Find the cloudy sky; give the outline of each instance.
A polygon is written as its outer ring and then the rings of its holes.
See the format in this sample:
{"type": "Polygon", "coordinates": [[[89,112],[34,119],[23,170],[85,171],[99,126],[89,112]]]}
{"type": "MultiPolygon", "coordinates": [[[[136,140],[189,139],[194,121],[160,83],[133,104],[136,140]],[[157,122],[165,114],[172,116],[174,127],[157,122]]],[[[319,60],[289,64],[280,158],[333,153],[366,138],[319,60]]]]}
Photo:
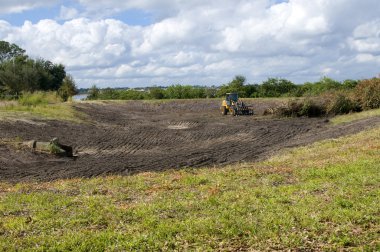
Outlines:
{"type": "Polygon", "coordinates": [[[88,87],[94,84],[101,87],[136,87],[173,84],[216,85],[228,82],[237,74],[244,75],[250,83],[258,83],[270,77],[286,78],[295,82],[315,81],[326,75],[339,80],[369,78],[380,74],[380,4],[378,0],[197,0],[66,0],[0,0],[0,39],[17,44],[26,50],[28,55],[35,57],[41,57],[66,66],[68,72],[73,75],[79,87],[88,87]]]}

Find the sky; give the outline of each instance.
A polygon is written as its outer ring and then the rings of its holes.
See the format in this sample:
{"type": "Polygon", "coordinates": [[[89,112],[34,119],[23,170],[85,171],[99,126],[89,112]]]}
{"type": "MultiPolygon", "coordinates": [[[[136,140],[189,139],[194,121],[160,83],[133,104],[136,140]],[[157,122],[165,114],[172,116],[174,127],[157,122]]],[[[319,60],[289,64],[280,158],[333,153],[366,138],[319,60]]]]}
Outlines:
{"type": "Polygon", "coordinates": [[[187,0],[70,0],[66,1],[60,0],[0,0],[0,39],[19,45],[33,58],[41,58],[66,65],[66,71],[74,77],[78,87],[87,88],[93,85],[100,87],[128,87],[163,86],[175,84],[206,85],[219,85],[230,82],[236,75],[244,75],[249,83],[259,83],[271,77],[288,79],[296,83],[318,80],[325,76],[339,80],[371,78],[380,75],[380,4],[378,0],[187,0]]]}

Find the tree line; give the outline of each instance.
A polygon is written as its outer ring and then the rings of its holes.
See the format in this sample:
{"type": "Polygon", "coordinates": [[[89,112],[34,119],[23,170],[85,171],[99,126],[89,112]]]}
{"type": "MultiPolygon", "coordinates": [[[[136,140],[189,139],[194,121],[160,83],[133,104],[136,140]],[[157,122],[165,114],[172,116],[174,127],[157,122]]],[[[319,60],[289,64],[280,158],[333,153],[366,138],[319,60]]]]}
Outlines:
{"type": "Polygon", "coordinates": [[[65,101],[71,96],[75,94],[77,90],[75,83],[72,77],[66,73],[64,65],[55,63],[41,58],[37,59],[32,58],[27,55],[25,50],[21,48],[16,44],[12,44],[6,41],[0,41],[0,97],[5,98],[19,98],[23,93],[28,92],[32,93],[36,91],[57,91],[60,97],[65,101]]]}
{"type": "Polygon", "coordinates": [[[231,82],[224,84],[219,87],[215,86],[207,87],[176,84],[168,87],[152,87],[141,90],[130,89],[126,90],[121,90],[109,88],[101,89],[95,86],[91,87],[88,91],[89,94],[88,99],[100,99],[105,100],[109,99],[124,100],[160,99],[183,99],[206,98],[212,98],[223,97],[226,93],[237,92],[241,98],[280,97],[291,97],[314,96],[319,95],[325,92],[335,90],[351,90],[355,88],[360,81],[354,80],[346,80],[341,82],[325,77],[316,82],[307,82],[303,84],[296,84],[288,80],[281,78],[269,78],[259,84],[247,84],[245,76],[237,75],[231,82]]]}

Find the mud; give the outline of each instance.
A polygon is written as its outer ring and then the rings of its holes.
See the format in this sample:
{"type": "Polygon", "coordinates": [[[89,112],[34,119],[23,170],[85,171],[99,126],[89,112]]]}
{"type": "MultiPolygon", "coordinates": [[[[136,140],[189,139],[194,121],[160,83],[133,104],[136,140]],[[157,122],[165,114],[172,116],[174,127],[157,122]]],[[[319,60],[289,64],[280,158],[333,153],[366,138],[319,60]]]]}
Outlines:
{"type": "Polygon", "coordinates": [[[266,108],[272,106],[277,102],[259,101],[253,103],[256,109],[256,116],[222,116],[219,112],[219,100],[204,100],[202,101],[176,101],[164,103],[131,102],[123,103],[77,103],[75,108],[87,116],[87,122],[81,123],[25,119],[0,121],[0,180],[9,182],[30,181],[48,181],[65,178],[88,177],[115,174],[126,175],[144,171],[155,171],[188,167],[198,167],[265,160],[283,148],[305,145],[319,140],[338,137],[359,132],[365,129],[380,126],[380,117],[375,117],[338,126],[331,126],[326,118],[291,118],[277,119],[260,116],[266,108]],[[61,143],[72,146],[77,154],[77,158],[62,158],[21,148],[9,143],[12,139],[48,141],[54,137],[58,137],[61,143]]]}

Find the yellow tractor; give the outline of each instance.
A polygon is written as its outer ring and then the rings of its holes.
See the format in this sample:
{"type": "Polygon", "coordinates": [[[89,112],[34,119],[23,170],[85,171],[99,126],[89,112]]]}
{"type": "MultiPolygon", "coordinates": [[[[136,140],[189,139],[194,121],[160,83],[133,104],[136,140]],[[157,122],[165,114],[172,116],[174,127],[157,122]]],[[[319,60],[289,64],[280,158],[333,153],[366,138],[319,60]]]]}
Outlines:
{"type": "Polygon", "coordinates": [[[223,115],[228,115],[226,114],[230,113],[234,116],[243,115],[253,115],[254,113],[253,108],[244,104],[244,102],[240,100],[237,93],[226,93],[226,98],[222,101],[221,111],[223,115]]]}

